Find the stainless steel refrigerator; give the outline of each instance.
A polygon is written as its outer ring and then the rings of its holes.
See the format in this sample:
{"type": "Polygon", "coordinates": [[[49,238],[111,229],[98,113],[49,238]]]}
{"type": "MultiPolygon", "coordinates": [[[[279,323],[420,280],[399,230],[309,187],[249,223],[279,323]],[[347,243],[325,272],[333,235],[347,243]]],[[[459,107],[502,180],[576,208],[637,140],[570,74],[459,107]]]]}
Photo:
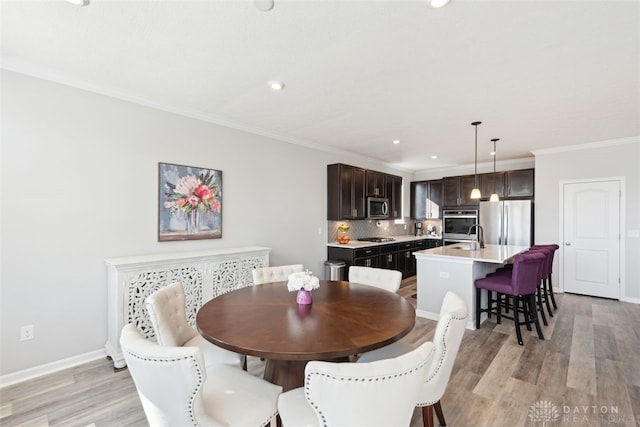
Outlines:
{"type": "Polygon", "coordinates": [[[525,200],[515,200],[513,201],[487,202],[480,202],[479,215],[479,220],[484,232],[484,240],[485,244],[529,246],[533,245],[533,205],[531,201],[525,200]]]}

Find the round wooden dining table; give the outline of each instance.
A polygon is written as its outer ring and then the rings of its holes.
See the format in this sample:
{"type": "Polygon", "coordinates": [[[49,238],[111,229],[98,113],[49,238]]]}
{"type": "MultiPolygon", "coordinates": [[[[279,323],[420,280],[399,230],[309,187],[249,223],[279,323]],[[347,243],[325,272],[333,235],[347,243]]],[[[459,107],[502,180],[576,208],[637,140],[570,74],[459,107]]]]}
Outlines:
{"type": "Polygon", "coordinates": [[[218,296],[202,306],[196,315],[196,325],[202,336],[214,344],[237,353],[260,357],[266,360],[264,379],[284,387],[284,391],[303,386],[305,364],[311,360],[340,361],[354,355],[384,346],[400,339],[412,329],[415,323],[415,309],[406,299],[394,293],[371,286],[341,281],[320,281],[320,287],[312,291],[312,304],[300,305],[296,303],[296,292],[288,292],[287,282],[276,282],[246,287],[218,296]]]}

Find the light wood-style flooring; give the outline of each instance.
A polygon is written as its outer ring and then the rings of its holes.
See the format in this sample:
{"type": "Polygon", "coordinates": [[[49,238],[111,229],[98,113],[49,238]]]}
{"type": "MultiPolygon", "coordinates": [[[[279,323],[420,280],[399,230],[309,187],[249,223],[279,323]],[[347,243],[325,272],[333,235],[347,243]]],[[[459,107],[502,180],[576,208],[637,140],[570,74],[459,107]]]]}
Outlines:
{"type": "MultiPolygon", "coordinates": [[[[448,427],[506,426],[640,426],[640,306],[611,300],[568,294],[557,294],[558,310],[543,330],[546,339],[542,341],[524,329],[524,347],[517,344],[512,321],[506,320],[498,326],[493,318],[484,323],[480,330],[466,330],[447,391],[441,401],[448,427]]],[[[133,383],[126,369],[114,373],[111,361],[103,359],[12,386],[0,390],[0,426],[100,426],[148,426],[133,383]]],[[[418,317],[414,330],[403,339],[416,345],[432,338],[436,322],[418,317]]],[[[399,293],[415,303],[415,280],[404,281],[399,293]]],[[[261,376],[264,365],[258,358],[249,358],[249,372],[261,376]]],[[[420,412],[416,410],[410,427],[422,427],[420,412]]]]}

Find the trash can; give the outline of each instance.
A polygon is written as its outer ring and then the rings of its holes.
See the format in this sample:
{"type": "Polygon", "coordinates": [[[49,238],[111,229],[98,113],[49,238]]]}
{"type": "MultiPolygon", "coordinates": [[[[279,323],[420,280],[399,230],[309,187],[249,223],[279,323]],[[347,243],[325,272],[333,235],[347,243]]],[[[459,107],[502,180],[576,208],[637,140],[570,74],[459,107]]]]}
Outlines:
{"type": "Polygon", "coordinates": [[[344,280],[344,271],[347,264],[343,261],[328,260],[324,262],[325,268],[325,280],[341,281],[344,280]]]}

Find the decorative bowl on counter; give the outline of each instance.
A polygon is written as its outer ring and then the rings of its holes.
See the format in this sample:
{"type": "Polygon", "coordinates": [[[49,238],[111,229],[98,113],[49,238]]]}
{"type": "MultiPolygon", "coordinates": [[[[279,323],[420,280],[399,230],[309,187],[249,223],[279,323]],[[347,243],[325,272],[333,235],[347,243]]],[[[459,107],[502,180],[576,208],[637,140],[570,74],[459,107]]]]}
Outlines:
{"type": "Polygon", "coordinates": [[[349,243],[350,239],[349,235],[346,234],[350,228],[349,226],[345,224],[341,224],[338,228],[337,241],[341,244],[345,244],[349,243]]]}

